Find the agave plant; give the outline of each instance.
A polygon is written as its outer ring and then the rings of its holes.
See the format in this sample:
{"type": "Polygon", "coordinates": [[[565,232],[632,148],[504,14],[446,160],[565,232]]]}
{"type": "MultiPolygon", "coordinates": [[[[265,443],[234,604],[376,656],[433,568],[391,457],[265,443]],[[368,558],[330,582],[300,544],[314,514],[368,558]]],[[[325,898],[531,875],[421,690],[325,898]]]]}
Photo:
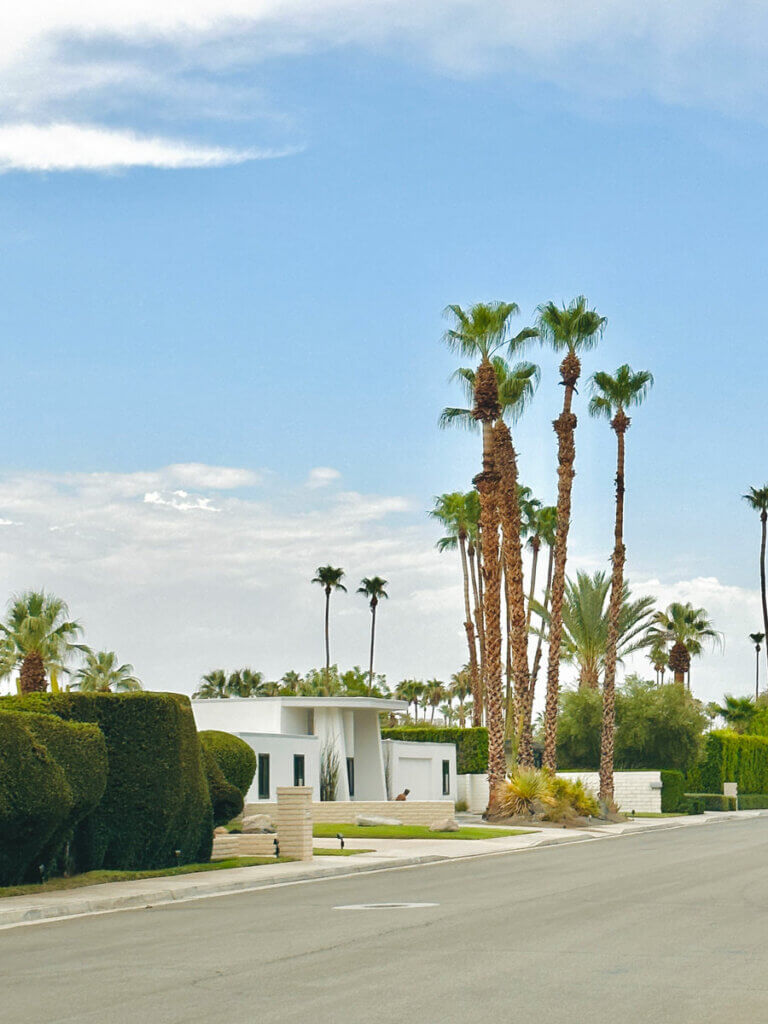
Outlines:
{"type": "Polygon", "coordinates": [[[551,778],[539,769],[520,767],[510,776],[498,784],[496,791],[496,799],[495,808],[499,814],[514,816],[533,814],[535,803],[552,805],[554,801],[551,791],[551,778]]]}

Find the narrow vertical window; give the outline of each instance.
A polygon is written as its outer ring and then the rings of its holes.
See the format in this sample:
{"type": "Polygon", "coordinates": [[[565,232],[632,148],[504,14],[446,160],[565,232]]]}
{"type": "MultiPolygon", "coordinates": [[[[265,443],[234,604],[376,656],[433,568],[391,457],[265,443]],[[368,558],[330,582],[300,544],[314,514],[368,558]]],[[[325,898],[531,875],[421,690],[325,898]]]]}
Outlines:
{"type": "Polygon", "coordinates": [[[349,795],[352,798],[355,794],[355,781],[354,758],[348,757],[346,760],[349,795]]]}
{"type": "Polygon", "coordinates": [[[297,787],[303,787],[305,784],[305,756],[302,754],[296,754],[293,758],[293,784],[297,787]]]}
{"type": "Polygon", "coordinates": [[[442,793],[445,797],[450,794],[450,762],[447,760],[442,760],[442,793]]]}
{"type": "Polygon", "coordinates": [[[259,753],[258,758],[258,795],[260,800],[268,800],[270,797],[270,754],[259,753]]]}

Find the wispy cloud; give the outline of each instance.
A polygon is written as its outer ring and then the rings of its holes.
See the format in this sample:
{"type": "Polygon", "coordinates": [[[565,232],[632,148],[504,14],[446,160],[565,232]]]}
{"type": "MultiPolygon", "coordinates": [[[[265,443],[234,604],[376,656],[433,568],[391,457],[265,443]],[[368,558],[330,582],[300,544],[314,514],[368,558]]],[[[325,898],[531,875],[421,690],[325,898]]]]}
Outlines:
{"type": "Polygon", "coordinates": [[[336,469],[329,467],[316,467],[309,471],[306,486],[311,489],[316,489],[325,487],[341,478],[341,473],[336,469]]]}
{"type": "Polygon", "coordinates": [[[33,124],[0,125],[0,171],[20,170],[31,171],[108,171],[138,167],[173,168],[218,167],[282,155],[276,152],[214,147],[160,137],[143,137],[133,132],[70,124],[37,125],[33,124]]]}

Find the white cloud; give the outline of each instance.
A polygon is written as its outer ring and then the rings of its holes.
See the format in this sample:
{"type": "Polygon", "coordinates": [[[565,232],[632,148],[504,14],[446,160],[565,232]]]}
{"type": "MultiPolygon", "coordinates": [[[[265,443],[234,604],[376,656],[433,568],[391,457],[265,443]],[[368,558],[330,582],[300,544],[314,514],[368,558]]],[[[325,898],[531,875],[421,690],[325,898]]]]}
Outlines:
{"type": "Polygon", "coordinates": [[[340,479],[342,474],[336,469],[329,467],[315,467],[310,471],[305,485],[311,489],[324,487],[340,479]]]}
{"type": "Polygon", "coordinates": [[[168,495],[164,495],[159,492],[149,492],[144,495],[143,503],[170,507],[182,511],[198,510],[215,512],[222,511],[213,506],[210,498],[191,498],[187,491],[177,490],[168,495]]]}
{"type": "Polygon", "coordinates": [[[169,168],[218,167],[278,155],[273,153],[197,145],[183,141],[157,137],[143,137],[128,131],[118,131],[92,126],[65,124],[36,125],[27,123],[0,126],[0,171],[18,170],[63,171],[81,170],[92,171],[116,170],[137,167],[169,168]]]}
{"type": "Polygon", "coordinates": [[[211,466],[200,463],[182,463],[169,466],[170,475],[183,484],[195,488],[221,490],[230,490],[253,486],[259,483],[261,478],[257,473],[246,469],[230,467],[211,466]]]}

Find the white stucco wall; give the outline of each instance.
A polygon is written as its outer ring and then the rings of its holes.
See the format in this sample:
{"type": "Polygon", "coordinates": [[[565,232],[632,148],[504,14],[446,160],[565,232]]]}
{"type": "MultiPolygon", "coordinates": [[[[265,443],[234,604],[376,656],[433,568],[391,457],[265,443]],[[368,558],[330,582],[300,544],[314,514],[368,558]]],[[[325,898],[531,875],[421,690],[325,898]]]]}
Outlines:
{"type": "MultiPolygon", "coordinates": [[[[628,771],[614,773],[614,791],[615,799],[621,811],[628,814],[632,811],[657,813],[661,812],[661,771],[628,771]]],[[[488,802],[488,784],[486,775],[462,775],[458,777],[457,801],[466,801],[469,811],[480,814],[486,809],[488,802]]],[[[574,780],[581,777],[584,786],[596,795],[599,789],[599,773],[586,771],[557,772],[560,777],[574,780]]]]}
{"type": "MultiPolygon", "coordinates": [[[[312,788],[312,799],[319,801],[320,757],[320,748],[318,738],[313,736],[298,736],[241,732],[235,734],[249,744],[257,755],[270,755],[270,793],[266,800],[275,801],[277,787],[294,786],[294,769],[293,758],[295,754],[303,754],[305,759],[305,785],[312,788]]],[[[251,787],[246,797],[246,803],[259,803],[257,764],[257,770],[251,787]]]]}
{"type": "Polygon", "coordinates": [[[409,799],[414,801],[455,800],[457,791],[456,754],[455,743],[429,743],[392,740],[381,741],[390,784],[389,797],[393,799],[406,788],[410,789],[409,799]],[[449,761],[449,792],[444,795],[442,787],[443,761],[449,761]]]}

